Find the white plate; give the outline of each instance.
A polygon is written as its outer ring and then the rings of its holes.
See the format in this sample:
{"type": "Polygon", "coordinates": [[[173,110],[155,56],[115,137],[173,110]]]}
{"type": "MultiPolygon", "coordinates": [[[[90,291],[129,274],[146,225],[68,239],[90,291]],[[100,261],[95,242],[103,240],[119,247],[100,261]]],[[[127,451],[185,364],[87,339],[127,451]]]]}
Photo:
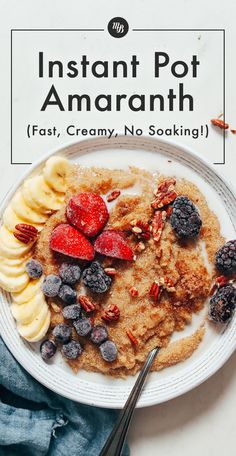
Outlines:
{"type": "MultiPolygon", "coordinates": [[[[154,171],[159,170],[166,174],[186,177],[192,181],[197,183],[207,198],[209,204],[219,217],[222,224],[222,233],[229,239],[235,238],[236,218],[235,220],[236,199],[230,186],[206,163],[186,148],[164,141],[145,138],[123,137],[112,139],[96,139],[80,142],[67,147],[56,153],[63,154],[71,160],[86,165],[104,166],[111,168],[125,168],[129,164],[154,171]]],[[[66,397],[86,404],[111,408],[121,408],[125,401],[135,380],[134,376],[124,380],[111,378],[98,374],[81,371],[75,376],[59,355],[52,363],[47,364],[42,361],[37,347],[22,340],[19,336],[9,307],[10,297],[8,293],[0,292],[0,329],[3,340],[19,363],[35,378],[50,389],[66,397]]],[[[137,407],[149,406],[166,401],[182,394],[197,386],[218,370],[223,365],[233,352],[236,346],[236,314],[229,325],[220,331],[209,324],[203,341],[193,356],[184,362],[160,372],[150,374],[149,378],[137,407]]],[[[201,313],[193,318],[193,323],[187,327],[185,331],[173,337],[176,339],[192,333],[203,317],[201,313]]],[[[8,193],[1,205],[0,210],[2,212],[23,180],[22,178],[8,193]]],[[[24,178],[32,173],[37,173],[50,153],[29,169],[24,178]]]]}

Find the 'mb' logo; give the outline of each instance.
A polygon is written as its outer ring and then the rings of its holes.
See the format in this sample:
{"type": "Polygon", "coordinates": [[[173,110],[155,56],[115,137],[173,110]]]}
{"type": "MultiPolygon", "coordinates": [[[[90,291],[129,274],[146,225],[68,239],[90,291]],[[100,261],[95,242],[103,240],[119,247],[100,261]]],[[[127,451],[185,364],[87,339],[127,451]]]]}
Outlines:
{"type": "Polygon", "coordinates": [[[118,17],[114,17],[116,18],[111,19],[108,24],[108,31],[110,34],[112,36],[116,38],[120,38],[125,36],[128,32],[129,28],[129,26],[127,22],[124,18],[118,17]]]}

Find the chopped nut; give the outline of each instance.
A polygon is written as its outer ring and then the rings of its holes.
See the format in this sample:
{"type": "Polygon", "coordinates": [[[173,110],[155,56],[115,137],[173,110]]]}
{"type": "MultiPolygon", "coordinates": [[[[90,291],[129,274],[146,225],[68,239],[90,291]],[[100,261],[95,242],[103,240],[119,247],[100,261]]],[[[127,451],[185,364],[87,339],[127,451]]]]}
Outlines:
{"type": "Polygon", "coordinates": [[[136,252],[141,253],[146,248],[144,243],[141,241],[139,241],[136,245],[134,249],[135,251],[136,252]]]}
{"type": "Polygon", "coordinates": [[[138,289],[134,286],[133,286],[129,289],[129,293],[130,293],[132,297],[134,297],[138,296],[139,292],[138,294],[138,289]]]}
{"type": "Polygon", "coordinates": [[[160,240],[162,232],[164,228],[166,217],[166,211],[156,211],[156,212],[153,218],[152,225],[152,232],[154,241],[158,242],[160,240]]]}
{"type": "Polygon", "coordinates": [[[121,193],[119,190],[115,190],[113,191],[108,195],[106,199],[107,199],[107,202],[111,202],[119,197],[121,193]]]}
{"type": "Polygon", "coordinates": [[[94,311],[96,308],[95,304],[86,296],[84,295],[80,295],[79,298],[79,302],[82,307],[85,311],[85,312],[89,312],[87,313],[94,311]]]}
{"type": "Polygon", "coordinates": [[[110,268],[108,267],[104,269],[104,272],[108,275],[112,276],[116,275],[118,271],[114,268],[110,268]]]}
{"type": "Polygon", "coordinates": [[[127,332],[126,330],[127,335],[133,344],[136,346],[138,345],[138,341],[131,331],[129,329],[127,332]]]}
{"type": "Polygon", "coordinates": [[[109,322],[112,321],[116,321],[118,320],[120,315],[120,311],[118,307],[119,306],[113,305],[109,305],[107,309],[105,309],[103,314],[101,318],[105,321],[109,322]]]}
{"type": "Polygon", "coordinates": [[[157,303],[160,293],[160,286],[158,282],[156,280],[152,285],[150,289],[149,294],[153,299],[155,303],[157,303]]]}
{"type": "Polygon", "coordinates": [[[177,195],[177,193],[173,191],[174,192],[164,193],[166,194],[161,194],[158,196],[156,198],[151,204],[151,206],[154,210],[163,208],[165,206],[171,203],[176,199],[177,195]]]}
{"type": "Polygon", "coordinates": [[[142,229],[137,226],[134,226],[132,229],[132,231],[136,234],[141,234],[142,233],[142,229]]]}
{"type": "Polygon", "coordinates": [[[219,119],[211,119],[211,122],[213,125],[225,130],[229,128],[229,124],[225,123],[223,120],[219,119]]]}

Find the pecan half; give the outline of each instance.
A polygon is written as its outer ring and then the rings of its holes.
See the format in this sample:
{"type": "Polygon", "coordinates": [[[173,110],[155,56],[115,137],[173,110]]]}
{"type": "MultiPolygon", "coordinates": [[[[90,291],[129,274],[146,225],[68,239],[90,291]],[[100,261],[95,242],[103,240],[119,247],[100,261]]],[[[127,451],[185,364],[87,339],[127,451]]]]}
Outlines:
{"type": "Polygon", "coordinates": [[[154,241],[158,242],[160,240],[162,232],[164,228],[166,217],[167,216],[166,211],[156,211],[152,222],[152,232],[154,241]]]}
{"type": "Polygon", "coordinates": [[[109,305],[104,311],[101,317],[103,320],[108,322],[112,321],[116,321],[119,319],[120,315],[120,311],[118,307],[119,306],[113,305],[109,305]]]}
{"type": "Polygon", "coordinates": [[[111,268],[107,267],[108,268],[104,268],[104,271],[107,275],[112,276],[116,275],[117,274],[117,270],[115,268],[111,268]]]}
{"type": "Polygon", "coordinates": [[[106,199],[107,199],[107,202],[111,202],[119,197],[121,193],[119,190],[115,190],[113,191],[108,195],[106,199]]]}
{"type": "Polygon", "coordinates": [[[225,130],[229,128],[229,124],[225,123],[224,120],[218,119],[211,119],[211,122],[213,125],[225,130]]]}
{"type": "Polygon", "coordinates": [[[80,295],[79,298],[79,302],[81,306],[85,311],[85,312],[89,312],[87,313],[94,311],[96,308],[95,304],[86,296],[84,295],[80,295]]]}
{"type": "Polygon", "coordinates": [[[129,329],[128,331],[126,331],[127,336],[128,336],[132,343],[136,346],[138,345],[138,341],[137,339],[129,329]]]}
{"type": "Polygon", "coordinates": [[[160,193],[166,193],[174,190],[174,187],[176,183],[176,179],[175,178],[172,178],[168,179],[159,184],[156,191],[154,193],[155,196],[159,196],[160,193]]]}
{"type": "Polygon", "coordinates": [[[38,236],[38,229],[33,226],[28,224],[20,223],[15,226],[15,230],[17,230],[13,232],[14,237],[20,241],[26,244],[27,244],[30,242],[36,241],[36,240],[38,236]]]}

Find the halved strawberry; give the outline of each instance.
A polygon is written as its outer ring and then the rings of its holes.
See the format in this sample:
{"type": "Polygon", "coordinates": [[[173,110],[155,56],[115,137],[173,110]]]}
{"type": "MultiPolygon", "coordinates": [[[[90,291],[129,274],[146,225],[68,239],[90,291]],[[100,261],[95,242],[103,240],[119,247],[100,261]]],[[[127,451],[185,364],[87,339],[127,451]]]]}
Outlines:
{"type": "Polygon", "coordinates": [[[114,230],[107,230],[100,234],[96,241],[94,245],[95,251],[99,253],[107,256],[125,260],[133,260],[133,252],[126,240],[120,233],[114,230]]]}
{"type": "Polygon", "coordinates": [[[52,231],[50,241],[50,248],[54,251],[63,254],[67,256],[84,260],[92,260],[94,257],[94,249],[92,245],[86,237],[76,229],[68,224],[60,224],[52,231]]]}
{"type": "Polygon", "coordinates": [[[81,231],[89,237],[93,237],[97,235],[104,227],[108,220],[109,214],[106,205],[101,196],[91,192],[85,193],[80,193],[70,198],[67,206],[66,211],[67,218],[70,223],[81,231]]]}

